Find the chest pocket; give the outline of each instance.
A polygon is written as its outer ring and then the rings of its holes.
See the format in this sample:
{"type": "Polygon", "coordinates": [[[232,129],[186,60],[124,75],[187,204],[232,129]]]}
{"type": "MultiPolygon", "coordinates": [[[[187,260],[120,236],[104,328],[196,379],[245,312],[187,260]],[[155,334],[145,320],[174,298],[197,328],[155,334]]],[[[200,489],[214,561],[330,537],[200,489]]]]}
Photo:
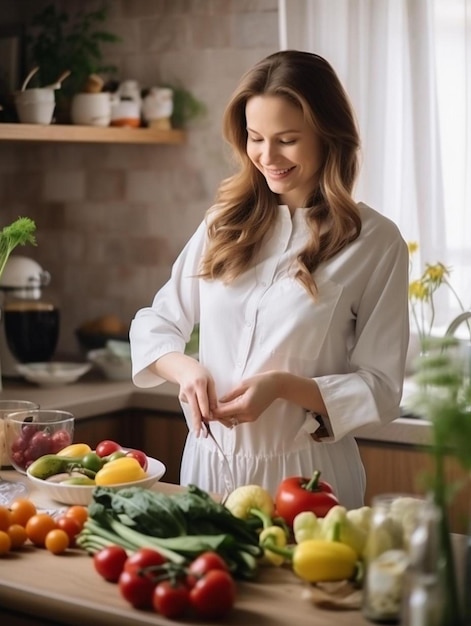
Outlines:
{"type": "Polygon", "coordinates": [[[260,303],[258,312],[259,346],[262,350],[296,359],[309,360],[318,359],[328,332],[337,332],[332,328],[332,321],[342,293],[342,286],[328,280],[321,281],[318,285],[319,295],[316,302],[299,282],[286,272],[283,276],[279,276],[265,293],[260,303]]]}

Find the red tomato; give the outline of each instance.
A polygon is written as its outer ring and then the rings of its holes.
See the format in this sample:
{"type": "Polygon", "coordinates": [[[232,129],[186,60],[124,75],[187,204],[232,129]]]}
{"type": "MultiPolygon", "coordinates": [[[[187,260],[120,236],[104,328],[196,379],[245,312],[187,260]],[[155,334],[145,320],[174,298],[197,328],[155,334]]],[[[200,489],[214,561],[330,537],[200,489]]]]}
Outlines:
{"type": "Polygon", "coordinates": [[[198,580],[212,570],[222,570],[228,572],[229,568],[227,564],[224,560],[218,553],[212,551],[208,551],[201,554],[191,562],[187,569],[187,586],[191,588],[195,585],[198,580]]]}
{"type": "Polygon", "coordinates": [[[127,559],[124,565],[124,571],[135,573],[144,568],[155,566],[159,566],[167,562],[167,559],[158,552],[158,551],[151,548],[140,548],[127,559]]]}
{"type": "Polygon", "coordinates": [[[170,619],[176,619],[183,616],[189,605],[189,590],[183,582],[165,580],[157,584],[153,591],[152,602],[153,608],[162,615],[170,619]]]}
{"type": "Polygon", "coordinates": [[[56,519],[56,524],[58,528],[65,531],[69,537],[70,546],[73,547],[75,543],[76,536],[81,532],[82,526],[79,521],[69,516],[64,515],[56,519]]]}
{"type": "Polygon", "coordinates": [[[94,554],[93,559],[95,570],[106,580],[112,582],[118,582],[120,576],[123,571],[124,565],[128,557],[126,551],[123,547],[117,545],[113,545],[104,548],[94,554]]]}
{"type": "Polygon", "coordinates": [[[145,576],[142,576],[135,572],[123,570],[118,579],[118,584],[121,595],[135,608],[152,608],[152,601],[155,584],[151,579],[145,576]]]}
{"type": "Polygon", "coordinates": [[[143,452],[144,451],[131,449],[132,450],[127,451],[125,456],[134,458],[138,461],[142,468],[146,471],[148,467],[148,460],[147,455],[143,452]]]}
{"type": "Polygon", "coordinates": [[[311,479],[296,476],[287,478],[280,483],[275,498],[275,505],[277,513],[285,520],[288,525],[292,526],[294,519],[298,513],[305,511],[312,511],[317,517],[324,517],[332,507],[339,504],[339,502],[333,491],[332,487],[327,483],[319,480],[320,476],[320,472],[316,470],[311,479]]]}
{"type": "Polygon", "coordinates": [[[232,577],[229,572],[221,570],[210,570],[206,575],[199,579],[189,593],[191,607],[193,608],[199,617],[210,619],[215,619],[224,617],[232,608],[235,602],[236,594],[236,585],[232,577]]]}
{"type": "Polygon", "coordinates": [[[97,444],[95,451],[98,456],[103,457],[108,456],[114,452],[121,450],[121,445],[115,441],[111,440],[103,440],[97,444]]]}

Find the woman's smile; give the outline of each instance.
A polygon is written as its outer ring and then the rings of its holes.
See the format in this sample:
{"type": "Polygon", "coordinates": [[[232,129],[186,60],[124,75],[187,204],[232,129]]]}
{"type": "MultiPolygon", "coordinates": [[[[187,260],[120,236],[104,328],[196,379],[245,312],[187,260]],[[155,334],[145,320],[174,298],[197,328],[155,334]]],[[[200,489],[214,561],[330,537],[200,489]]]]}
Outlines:
{"type": "Polygon", "coordinates": [[[264,176],[271,191],[278,195],[281,203],[288,205],[291,211],[304,206],[315,189],[323,158],[320,139],[315,131],[307,122],[300,108],[281,96],[254,96],[248,100],[246,106],[247,136],[247,154],[254,165],[264,176]]]}

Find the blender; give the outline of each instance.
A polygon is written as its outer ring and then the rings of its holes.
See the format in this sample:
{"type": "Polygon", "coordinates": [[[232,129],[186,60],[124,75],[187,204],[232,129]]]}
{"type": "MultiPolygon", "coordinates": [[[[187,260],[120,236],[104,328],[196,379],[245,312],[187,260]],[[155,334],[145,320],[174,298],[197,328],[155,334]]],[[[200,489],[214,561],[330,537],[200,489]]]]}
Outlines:
{"type": "Polygon", "coordinates": [[[53,355],[56,348],[59,334],[59,310],[56,305],[43,299],[43,290],[50,282],[50,274],[41,267],[35,260],[19,255],[11,255],[0,279],[0,293],[2,297],[0,331],[0,354],[1,372],[3,377],[20,377],[16,367],[18,363],[41,362],[49,361],[53,355]]]}

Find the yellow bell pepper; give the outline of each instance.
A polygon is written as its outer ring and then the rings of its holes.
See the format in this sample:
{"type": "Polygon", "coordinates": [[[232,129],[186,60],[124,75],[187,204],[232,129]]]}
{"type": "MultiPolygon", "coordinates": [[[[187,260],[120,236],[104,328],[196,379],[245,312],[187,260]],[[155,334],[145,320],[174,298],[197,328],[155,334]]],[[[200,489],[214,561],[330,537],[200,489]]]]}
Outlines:
{"type": "Polygon", "coordinates": [[[358,556],[356,552],[349,546],[340,542],[316,539],[311,539],[302,542],[295,547],[292,559],[292,565],[294,573],[300,578],[311,583],[326,581],[337,581],[352,578],[356,572],[358,556]]]}
{"type": "Polygon", "coordinates": [[[285,560],[285,556],[279,553],[275,553],[270,547],[281,548],[285,548],[287,541],[286,533],[280,526],[272,525],[262,530],[259,536],[259,543],[264,549],[264,559],[267,564],[278,566],[282,565],[285,560]]]}
{"type": "Polygon", "coordinates": [[[111,486],[117,484],[133,482],[145,478],[147,475],[137,460],[131,457],[122,457],[106,463],[96,474],[95,479],[95,484],[99,486],[111,486]]]}
{"type": "Polygon", "coordinates": [[[66,446],[58,452],[57,451],[57,456],[66,457],[70,457],[74,458],[78,457],[82,457],[92,451],[90,446],[85,443],[77,443],[66,446]]]}

